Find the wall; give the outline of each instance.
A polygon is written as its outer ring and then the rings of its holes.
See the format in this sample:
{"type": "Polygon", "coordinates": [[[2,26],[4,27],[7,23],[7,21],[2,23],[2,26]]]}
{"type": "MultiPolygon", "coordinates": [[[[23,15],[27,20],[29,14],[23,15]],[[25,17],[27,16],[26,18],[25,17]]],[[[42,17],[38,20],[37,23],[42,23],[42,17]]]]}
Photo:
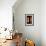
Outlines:
{"type": "Polygon", "coordinates": [[[19,31],[17,32],[22,32],[23,34],[24,39],[27,39],[25,38],[29,39],[34,40],[36,45],[37,46],[41,46],[41,17],[40,19],[41,15],[40,16],[41,12],[41,1],[39,0],[23,0],[23,2],[14,10],[15,22],[15,29],[19,31]],[[34,14],[34,26],[25,26],[25,14],[34,14]]]}
{"type": "Polygon", "coordinates": [[[6,27],[10,29],[12,29],[12,8],[13,4],[17,1],[15,0],[0,0],[0,27],[6,27]]]}
{"type": "Polygon", "coordinates": [[[42,46],[46,46],[46,0],[42,0],[41,3],[41,37],[42,39],[41,38],[42,42],[42,46]]]}
{"type": "Polygon", "coordinates": [[[5,38],[5,34],[6,36],[11,34],[8,32],[10,31],[5,32],[4,30],[3,32],[4,28],[2,31],[1,27],[5,28],[3,27],[5,27],[9,29],[10,30],[11,30],[13,25],[11,24],[13,23],[12,18],[12,14],[13,16],[12,11],[12,7],[16,1],[17,0],[0,0],[0,31],[1,35],[0,33],[0,38],[5,38]],[[2,32],[2,33],[1,34],[1,32],[2,32]]]}

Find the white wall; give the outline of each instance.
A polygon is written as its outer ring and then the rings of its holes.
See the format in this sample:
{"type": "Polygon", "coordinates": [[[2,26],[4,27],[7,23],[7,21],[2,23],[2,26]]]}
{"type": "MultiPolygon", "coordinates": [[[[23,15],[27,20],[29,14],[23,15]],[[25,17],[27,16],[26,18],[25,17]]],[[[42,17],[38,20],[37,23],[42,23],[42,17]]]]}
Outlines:
{"type": "Polygon", "coordinates": [[[18,31],[18,32],[22,32],[23,33],[23,37],[26,38],[31,39],[35,41],[36,46],[41,46],[41,33],[40,35],[41,29],[41,24],[40,26],[41,22],[41,17],[40,19],[41,15],[40,16],[41,12],[41,1],[39,0],[25,0],[20,4],[22,5],[19,5],[16,9],[14,13],[15,17],[15,29],[19,30],[18,31]],[[34,14],[34,26],[25,26],[25,14],[34,14]]]}
{"type": "Polygon", "coordinates": [[[42,39],[41,38],[42,42],[42,46],[46,46],[46,0],[42,0],[41,3],[41,37],[42,39]]]}
{"type": "Polygon", "coordinates": [[[6,27],[10,29],[12,28],[12,7],[16,1],[17,0],[0,0],[0,27],[6,27]]]}

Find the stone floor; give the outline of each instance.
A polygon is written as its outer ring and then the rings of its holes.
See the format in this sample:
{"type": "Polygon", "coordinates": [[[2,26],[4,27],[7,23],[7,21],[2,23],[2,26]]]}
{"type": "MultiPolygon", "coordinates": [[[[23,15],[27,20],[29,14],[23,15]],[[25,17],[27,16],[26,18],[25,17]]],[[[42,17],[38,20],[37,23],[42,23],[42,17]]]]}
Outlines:
{"type": "Polygon", "coordinates": [[[4,43],[0,44],[0,46],[16,46],[15,41],[15,39],[11,40],[6,40],[4,43]]]}

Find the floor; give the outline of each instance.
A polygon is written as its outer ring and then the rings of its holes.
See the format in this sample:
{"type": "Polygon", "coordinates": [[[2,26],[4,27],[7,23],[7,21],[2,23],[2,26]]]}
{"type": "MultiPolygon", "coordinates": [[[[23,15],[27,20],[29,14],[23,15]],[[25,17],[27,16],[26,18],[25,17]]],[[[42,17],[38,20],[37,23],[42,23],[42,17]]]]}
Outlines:
{"type": "Polygon", "coordinates": [[[0,46],[16,46],[15,41],[15,39],[11,40],[6,40],[6,42],[2,43],[0,46]]]}
{"type": "Polygon", "coordinates": [[[18,46],[20,44],[20,46],[23,46],[22,42],[19,42],[19,44],[18,44],[18,42],[17,42],[17,44],[16,44],[16,41],[22,41],[22,37],[19,36],[18,34],[17,37],[14,36],[13,39],[10,40],[6,40],[6,39],[0,39],[0,46],[16,46],[17,45],[18,46]],[[3,41],[5,41],[4,43],[3,41]],[[2,42],[3,42],[3,43],[2,42]]]}

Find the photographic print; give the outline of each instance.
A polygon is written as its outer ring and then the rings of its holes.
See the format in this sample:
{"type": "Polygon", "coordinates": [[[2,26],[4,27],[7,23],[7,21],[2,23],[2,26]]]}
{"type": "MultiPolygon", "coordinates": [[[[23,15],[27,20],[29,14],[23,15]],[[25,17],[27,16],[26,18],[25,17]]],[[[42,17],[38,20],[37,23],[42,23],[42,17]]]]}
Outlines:
{"type": "Polygon", "coordinates": [[[33,26],[34,24],[34,14],[25,14],[25,25],[28,26],[33,26]]]}

